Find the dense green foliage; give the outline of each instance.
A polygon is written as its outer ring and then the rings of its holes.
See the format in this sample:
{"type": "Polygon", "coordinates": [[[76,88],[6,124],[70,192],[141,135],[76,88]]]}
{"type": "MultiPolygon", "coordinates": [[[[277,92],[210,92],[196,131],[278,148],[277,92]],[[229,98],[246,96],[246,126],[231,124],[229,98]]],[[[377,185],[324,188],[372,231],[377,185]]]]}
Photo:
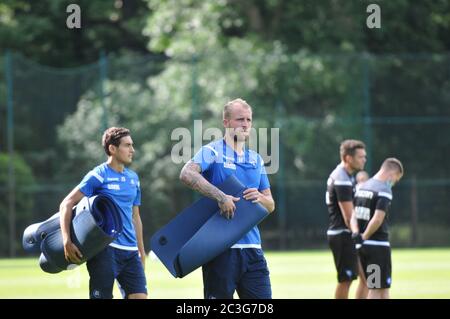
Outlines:
{"type": "MultiPolygon", "coordinates": [[[[143,187],[143,215],[146,237],[192,200],[192,194],[177,181],[181,164],[172,163],[173,130],[178,127],[192,128],[194,119],[203,119],[203,129],[221,126],[221,107],[229,99],[243,96],[254,108],[255,126],[259,128],[280,128],[281,171],[270,177],[280,213],[262,224],[264,229],[277,231],[292,239],[291,246],[306,245],[321,237],[326,224],[326,215],[323,199],[324,181],[338,161],[338,143],[345,138],[361,138],[368,144],[369,158],[368,169],[372,174],[386,156],[397,156],[404,162],[407,173],[394,202],[393,222],[404,225],[410,222],[412,178],[418,178],[420,220],[432,227],[437,224],[450,225],[450,217],[446,212],[450,173],[448,139],[441,136],[449,136],[450,96],[449,63],[450,1],[381,1],[381,29],[369,29],[366,25],[368,1],[221,0],[213,1],[189,0],[154,0],[78,1],[82,11],[82,29],[72,31],[66,27],[66,7],[71,1],[7,1],[0,3],[0,37],[1,71],[0,98],[6,101],[5,70],[5,48],[21,53],[12,55],[15,119],[15,148],[23,157],[42,186],[40,192],[52,192],[38,215],[52,214],[64,194],[72,188],[89,169],[106,158],[100,146],[100,137],[105,125],[119,125],[131,128],[138,152],[133,167],[140,174],[143,187]],[[108,58],[98,62],[102,51],[108,58]],[[46,66],[81,68],[55,69],[46,66]],[[62,185],[55,190],[47,185],[62,185]],[[290,228],[284,229],[287,220],[290,228]]],[[[6,103],[0,102],[0,151],[6,151],[6,103]]]]}

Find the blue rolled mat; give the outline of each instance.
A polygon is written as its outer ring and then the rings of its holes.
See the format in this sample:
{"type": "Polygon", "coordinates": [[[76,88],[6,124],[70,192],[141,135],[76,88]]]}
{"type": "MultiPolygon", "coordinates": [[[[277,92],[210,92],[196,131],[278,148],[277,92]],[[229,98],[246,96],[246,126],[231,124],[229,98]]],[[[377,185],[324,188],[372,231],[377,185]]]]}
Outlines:
{"type": "Polygon", "coordinates": [[[22,243],[24,250],[30,253],[41,253],[40,247],[42,240],[50,233],[60,228],[60,214],[56,213],[44,222],[38,223],[33,224],[27,227],[24,231],[22,243]]]}
{"type": "MultiPolygon", "coordinates": [[[[71,238],[73,242],[79,249],[83,256],[81,263],[93,257],[107,246],[121,234],[123,225],[120,214],[120,209],[114,201],[109,196],[103,195],[98,195],[88,199],[88,204],[81,208],[74,218],[71,224],[71,238]]],[[[46,236],[41,245],[41,250],[40,265],[42,270],[51,273],[56,273],[65,270],[71,269],[76,265],[68,263],[64,256],[64,250],[61,230],[59,229],[46,236]]]]}
{"type": "MultiPolygon", "coordinates": [[[[23,236],[22,243],[24,250],[30,253],[41,253],[41,243],[47,235],[60,228],[60,214],[61,213],[57,212],[48,219],[43,222],[33,224],[27,227],[24,231],[23,236]]],[[[72,214],[72,218],[82,211],[87,209],[89,206],[89,197],[84,197],[73,209],[72,214]]]]}
{"type": "Polygon", "coordinates": [[[216,201],[203,197],[181,212],[165,226],[151,237],[151,248],[173,276],[181,278],[209,261],[233,245],[270,213],[260,204],[245,200],[242,193],[246,188],[233,174],[217,187],[226,194],[242,198],[236,203],[236,209],[234,217],[229,220],[220,215],[220,210],[216,201]]]}
{"type": "MultiPolygon", "coordinates": [[[[120,209],[114,201],[109,196],[103,195],[99,195],[89,198],[84,198],[77,206],[74,210],[76,214],[72,220],[70,232],[72,241],[79,249],[83,255],[82,263],[91,258],[101,251],[121,234],[123,225],[120,213],[120,209]]],[[[56,273],[74,268],[75,264],[71,264],[64,258],[64,250],[61,230],[59,226],[59,212],[53,216],[42,225],[33,229],[38,230],[49,230],[51,225],[53,230],[44,236],[40,244],[41,255],[39,261],[41,269],[49,273],[56,273]],[[53,219],[58,219],[58,226],[56,227],[53,219]]],[[[26,238],[41,238],[39,233],[33,234],[29,229],[26,238]]]]}

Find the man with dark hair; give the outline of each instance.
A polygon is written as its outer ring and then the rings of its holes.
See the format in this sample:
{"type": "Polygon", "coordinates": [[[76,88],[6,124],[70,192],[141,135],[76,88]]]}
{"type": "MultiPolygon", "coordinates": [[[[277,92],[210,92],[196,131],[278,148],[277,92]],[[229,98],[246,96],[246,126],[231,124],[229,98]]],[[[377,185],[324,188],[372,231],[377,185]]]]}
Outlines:
{"type": "Polygon", "coordinates": [[[330,175],[327,181],[326,203],[328,208],[329,216],[329,227],[327,231],[327,235],[329,246],[332,251],[337,272],[338,282],[335,292],[335,299],[344,299],[348,298],[349,289],[352,282],[360,273],[360,280],[356,294],[356,299],[365,298],[367,294],[367,289],[362,270],[359,264],[356,250],[353,242],[351,238],[350,224],[353,208],[353,200],[356,184],[354,175],[360,170],[364,169],[366,158],[365,146],[363,142],[356,140],[344,140],[340,146],[340,152],[341,162],[333,171],[330,175]]]}
{"type": "Polygon", "coordinates": [[[386,213],[387,215],[392,199],[392,188],[402,177],[404,172],[402,163],[397,158],[387,158],[383,163],[379,171],[370,179],[361,185],[355,196],[355,208],[351,221],[352,237],[356,245],[363,269],[364,269],[369,290],[368,299],[389,299],[389,289],[391,285],[391,274],[392,270],[391,263],[391,254],[386,213]]]}
{"type": "MultiPolygon", "coordinates": [[[[258,153],[245,148],[245,141],[249,137],[252,124],[252,110],[249,104],[241,99],[236,99],[224,105],[223,114],[223,124],[225,128],[225,134],[224,138],[203,146],[193,158],[183,168],[180,174],[180,179],[189,187],[212,199],[216,200],[223,216],[227,218],[233,218],[236,207],[235,202],[242,200],[248,200],[262,205],[270,212],[274,212],[275,204],[271,194],[270,185],[262,158],[258,153]],[[224,181],[229,175],[235,175],[247,188],[243,193],[243,198],[237,198],[224,193],[216,187],[224,181]]],[[[234,245],[202,267],[204,292],[204,299],[231,299],[236,290],[240,298],[247,299],[270,299],[272,295],[269,272],[261,245],[261,237],[257,226],[255,226],[234,245]]]]}
{"type": "Polygon", "coordinates": [[[145,264],[145,254],[142,231],[142,224],[139,211],[141,196],[139,177],[135,172],[125,166],[131,164],[134,151],[133,142],[128,129],[124,128],[110,127],[103,133],[102,144],[108,157],[107,161],[91,170],[83,179],[80,184],[71,191],[62,202],[60,206],[60,221],[63,240],[65,257],[68,262],[75,263],[80,263],[82,256],[80,251],[71,240],[70,229],[73,207],[85,196],[89,197],[100,194],[109,195],[121,209],[121,214],[123,225],[123,233],[106,248],[87,262],[87,267],[90,277],[89,285],[90,297],[95,299],[99,298],[106,299],[113,297],[113,286],[116,278],[124,298],[137,299],[143,299],[147,297],[146,279],[144,270],[145,264]]]}

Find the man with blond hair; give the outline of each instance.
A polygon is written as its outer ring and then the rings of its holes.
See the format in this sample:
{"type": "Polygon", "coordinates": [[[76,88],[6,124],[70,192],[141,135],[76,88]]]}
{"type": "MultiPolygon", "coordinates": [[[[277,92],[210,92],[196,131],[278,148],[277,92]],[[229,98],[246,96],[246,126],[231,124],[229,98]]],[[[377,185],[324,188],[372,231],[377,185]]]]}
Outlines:
{"type": "MultiPolygon", "coordinates": [[[[270,212],[274,211],[275,205],[270,188],[270,184],[267,176],[262,158],[259,154],[245,147],[245,142],[249,137],[252,124],[252,108],[247,102],[241,99],[236,99],[224,105],[223,114],[223,123],[225,130],[224,138],[203,146],[198,152],[182,169],[180,178],[187,186],[216,201],[224,218],[233,218],[236,207],[235,202],[242,200],[248,200],[262,205],[270,212]],[[247,187],[242,198],[237,198],[222,192],[216,186],[222,183],[229,175],[233,175],[247,187]]],[[[202,266],[204,293],[204,299],[231,299],[236,290],[240,298],[249,299],[270,299],[272,296],[269,272],[261,245],[261,239],[258,227],[254,227],[230,248],[206,264],[202,266]]]]}
{"type": "Polygon", "coordinates": [[[404,171],[402,163],[397,158],[387,158],[383,163],[379,171],[370,179],[361,185],[355,195],[355,207],[351,222],[352,237],[357,249],[367,280],[367,284],[369,289],[368,296],[369,299],[388,299],[392,278],[391,253],[387,220],[387,215],[393,198],[392,191],[392,187],[402,178],[404,171]]]}

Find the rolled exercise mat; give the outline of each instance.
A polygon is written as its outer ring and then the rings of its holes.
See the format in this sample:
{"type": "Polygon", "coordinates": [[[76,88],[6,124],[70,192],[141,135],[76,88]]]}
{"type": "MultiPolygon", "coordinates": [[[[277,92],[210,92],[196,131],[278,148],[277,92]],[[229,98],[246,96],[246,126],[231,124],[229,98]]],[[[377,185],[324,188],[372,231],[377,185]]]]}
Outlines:
{"type": "Polygon", "coordinates": [[[40,223],[36,223],[29,226],[24,230],[23,238],[22,243],[24,250],[30,253],[41,253],[40,247],[42,240],[50,233],[60,228],[60,216],[59,212],[58,212],[45,221],[40,223]]]}
{"type": "MultiPolygon", "coordinates": [[[[75,216],[71,224],[71,236],[72,242],[76,245],[83,255],[82,263],[91,258],[101,251],[120,235],[122,231],[122,220],[120,214],[120,209],[114,201],[109,196],[103,195],[98,195],[88,199],[88,205],[82,206],[75,216]]],[[[56,273],[74,268],[75,264],[71,264],[65,260],[63,243],[61,230],[58,228],[44,238],[41,244],[41,249],[42,253],[39,260],[40,265],[42,270],[49,273],[56,273]]]]}
{"type": "Polygon", "coordinates": [[[216,201],[203,197],[177,215],[174,219],[152,236],[151,243],[151,248],[173,276],[181,278],[212,259],[230,247],[240,239],[270,213],[259,203],[253,203],[242,198],[243,193],[246,188],[233,174],[222,183],[217,187],[225,193],[242,199],[236,202],[236,210],[233,219],[227,219],[222,216],[216,201]]]}
{"type": "MultiPolygon", "coordinates": [[[[60,228],[60,213],[58,212],[43,222],[33,224],[27,227],[24,231],[23,236],[22,243],[24,250],[30,253],[41,253],[41,243],[46,236],[50,233],[60,228]]],[[[86,209],[89,205],[89,197],[84,197],[73,209],[73,217],[80,212],[86,209]]]]}

